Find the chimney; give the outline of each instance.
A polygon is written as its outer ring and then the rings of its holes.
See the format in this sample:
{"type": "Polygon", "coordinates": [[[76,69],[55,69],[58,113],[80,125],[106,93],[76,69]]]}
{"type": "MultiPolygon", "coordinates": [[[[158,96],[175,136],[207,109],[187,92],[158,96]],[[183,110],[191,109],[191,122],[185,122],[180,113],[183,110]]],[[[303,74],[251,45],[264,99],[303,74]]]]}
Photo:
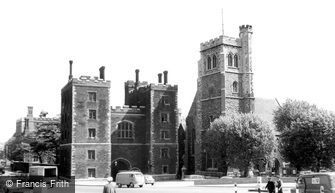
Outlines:
{"type": "Polygon", "coordinates": [[[33,117],[33,107],[32,106],[28,106],[28,112],[27,117],[33,117]]]}
{"type": "Polygon", "coordinates": [[[72,73],[72,67],[73,61],[71,60],[69,61],[70,67],[70,71],[69,80],[71,80],[73,78],[72,73]]]}
{"type": "Polygon", "coordinates": [[[137,69],[135,70],[136,76],[136,84],[138,84],[139,80],[139,69],[137,69]]]}
{"type": "Polygon", "coordinates": [[[98,78],[105,80],[105,66],[101,66],[99,69],[100,73],[100,77],[98,78]]]}
{"type": "Polygon", "coordinates": [[[159,73],[158,76],[158,83],[161,84],[162,82],[162,73],[159,73]]]}
{"type": "Polygon", "coordinates": [[[164,84],[165,86],[168,82],[168,71],[164,71],[163,74],[164,72],[164,84]]]}

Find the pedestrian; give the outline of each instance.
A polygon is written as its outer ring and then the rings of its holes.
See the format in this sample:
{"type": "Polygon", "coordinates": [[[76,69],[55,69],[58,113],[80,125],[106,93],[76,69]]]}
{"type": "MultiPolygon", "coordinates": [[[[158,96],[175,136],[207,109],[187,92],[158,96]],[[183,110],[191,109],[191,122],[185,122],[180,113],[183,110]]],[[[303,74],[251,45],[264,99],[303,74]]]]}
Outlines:
{"type": "Polygon", "coordinates": [[[116,193],[116,191],[114,185],[112,184],[113,178],[114,177],[108,177],[107,180],[108,183],[105,185],[104,184],[103,193],[116,193]]]}
{"type": "Polygon", "coordinates": [[[270,176],[268,179],[268,180],[267,184],[265,188],[269,190],[267,191],[270,193],[275,193],[275,184],[272,180],[270,176]]]}
{"type": "Polygon", "coordinates": [[[278,193],[283,193],[282,187],[283,183],[281,179],[279,178],[278,177],[277,183],[278,193]]]}

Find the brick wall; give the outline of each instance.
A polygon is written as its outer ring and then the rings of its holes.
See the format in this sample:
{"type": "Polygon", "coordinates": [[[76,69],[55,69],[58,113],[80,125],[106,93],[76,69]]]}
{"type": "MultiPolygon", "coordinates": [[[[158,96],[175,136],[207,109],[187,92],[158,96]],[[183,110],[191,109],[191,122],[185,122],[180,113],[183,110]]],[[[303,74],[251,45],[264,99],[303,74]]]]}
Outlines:
{"type": "Polygon", "coordinates": [[[152,92],[151,98],[152,102],[151,102],[153,110],[151,114],[153,123],[151,129],[151,137],[152,165],[153,173],[158,174],[163,173],[162,168],[164,165],[168,166],[168,173],[173,174],[177,173],[178,157],[178,132],[179,122],[178,118],[177,87],[168,85],[151,85],[152,92]],[[169,158],[161,158],[161,148],[168,148],[169,154],[169,158]],[[161,139],[161,131],[168,131],[169,135],[169,139],[161,139]],[[168,121],[163,123],[162,119],[163,113],[168,113],[168,121]],[[163,97],[168,97],[168,104],[164,103],[163,97]]]}
{"type": "Polygon", "coordinates": [[[104,178],[105,176],[110,174],[110,168],[111,164],[110,159],[110,145],[106,144],[107,145],[100,145],[96,144],[92,145],[84,145],[80,144],[82,145],[74,145],[73,154],[73,162],[71,163],[75,163],[75,177],[78,178],[87,178],[88,176],[88,168],[95,168],[96,170],[96,177],[99,178],[104,178]],[[89,159],[88,156],[88,150],[95,150],[95,159],[93,160],[89,159]]]}
{"type": "Polygon", "coordinates": [[[148,158],[146,153],[147,151],[147,145],[143,144],[144,145],[129,145],[123,144],[125,145],[112,145],[112,163],[120,158],[121,160],[125,159],[130,162],[130,169],[135,167],[140,169],[143,173],[147,173],[148,168],[147,166],[147,162],[148,158]]]}
{"type": "Polygon", "coordinates": [[[171,174],[176,174],[177,166],[177,145],[169,145],[159,144],[155,144],[153,147],[154,163],[153,161],[154,166],[154,170],[153,173],[156,174],[161,174],[163,173],[162,169],[163,165],[167,165],[168,167],[168,173],[171,174]],[[167,158],[161,157],[161,149],[163,148],[167,148],[169,149],[168,153],[169,155],[167,158]]]}
{"type": "Polygon", "coordinates": [[[71,173],[71,163],[72,159],[71,150],[71,145],[67,144],[69,145],[62,145],[60,146],[59,155],[60,166],[59,167],[59,176],[66,177],[66,178],[70,178],[72,174],[71,173]]]}
{"type": "MultiPolygon", "coordinates": [[[[92,79],[89,77],[84,77],[79,79],[74,79],[68,84],[69,90],[73,90],[73,93],[67,91],[73,98],[72,112],[70,116],[73,117],[72,123],[70,128],[72,136],[71,141],[67,140],[71,145],[72,149],[71,166],[72,172],[76,178],[88,178],[88,168],[95,169],[95,177],[102,178],[110,174],[111,158],[110,129],[110,118],[109,95],[110,82],[97,79],[92,79]],[[88,130],[90,128],[96,129],[96,134],[95,138],[90,138],[88,130]],[[93,92],[96,93],[96,101],[89,101],[89,92],[93,92]],[[96,119],[89,118],[89,110],[96,110],[96,119]],[[94,150],[95,159],[89,159],[88,154],[88,150],[94,150]]],[[[68,122],[65,126],[69,125],[68,122]]]]}

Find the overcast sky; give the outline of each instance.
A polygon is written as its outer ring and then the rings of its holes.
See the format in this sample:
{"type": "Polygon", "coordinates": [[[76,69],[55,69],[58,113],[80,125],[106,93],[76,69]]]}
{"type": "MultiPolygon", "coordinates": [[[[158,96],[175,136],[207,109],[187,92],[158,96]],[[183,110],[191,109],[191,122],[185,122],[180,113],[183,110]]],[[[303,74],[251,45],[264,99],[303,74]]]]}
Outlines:
{"type": "Polygon", "coordinates": [[[41,110],[49,112],[49,118],[60,114],[60,98],[61,88],[67,83],[69,72],[68,60],[73,60],[73,74],[75,78],[83,75],[98,76],[99,66],[106,66],[106,79],[111,80],[111,106],[122,106],[124,101],[124,82],[135,78],[135,69],[140,69],[140,80],[157,83],[157,74],[165,70],[169,70],[169,83],[179,85],[179,106],[182,110],[183,116],[187,114],[196,91],[197,63],[200,57],[200,43],[219,36],[222,31],[221,7],[223,10],[224,31],[227,36],[238,37],[239,26],[245,24],[253,25],[253,48],[254,91],[256,97],[269,98],[277,98],[282,102],[287,98],[303,100],[335,112],[335,94],[333,85],[335,78],[335,65],[332,59],[335,44],[334,25],[335,14],[331,0],[327,1],[249,1],[224,0],[216,1],[153,1],[141,0],[125,1],[87,1],[83,0],[73,1],[66,0],[50,1],[42,0],[16,1],[0,1],[0,37],[1,93],[0,97],[1,105],[1,128],[0,143],[8,140],[15,131],[16,120],[27,115],[27,106],[34,106],[34,116],[38,116],[41,110]]]}

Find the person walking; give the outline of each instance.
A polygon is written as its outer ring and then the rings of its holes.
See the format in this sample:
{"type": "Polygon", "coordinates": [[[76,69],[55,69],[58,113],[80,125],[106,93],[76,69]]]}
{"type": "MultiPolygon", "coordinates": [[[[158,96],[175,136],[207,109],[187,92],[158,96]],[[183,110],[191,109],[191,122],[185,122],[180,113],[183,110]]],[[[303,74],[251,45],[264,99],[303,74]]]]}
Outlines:
{"type": "Polygon", "coordinates": [[[283,183],[281,179],[279,178],[278,177],[277,183],[278,193],[283,193],[283,191],[282,187],[283,183]]]}
{"type": "Polygon", "coordinates": [[[267,191],[270,193],[275,193],[275,184],[272,180],[270,176],[268,179],[268,180],[267,184],[265,188],[269,190],[267,191]]]}
{"type": "Polygon", "coordinates": [[[114,185],[112,184],[113,178],[114,177],[108,177],[107,180],[108,183],[105,185],[104,184],[103,193],[116,193],[116,191],[114,185]]]}

